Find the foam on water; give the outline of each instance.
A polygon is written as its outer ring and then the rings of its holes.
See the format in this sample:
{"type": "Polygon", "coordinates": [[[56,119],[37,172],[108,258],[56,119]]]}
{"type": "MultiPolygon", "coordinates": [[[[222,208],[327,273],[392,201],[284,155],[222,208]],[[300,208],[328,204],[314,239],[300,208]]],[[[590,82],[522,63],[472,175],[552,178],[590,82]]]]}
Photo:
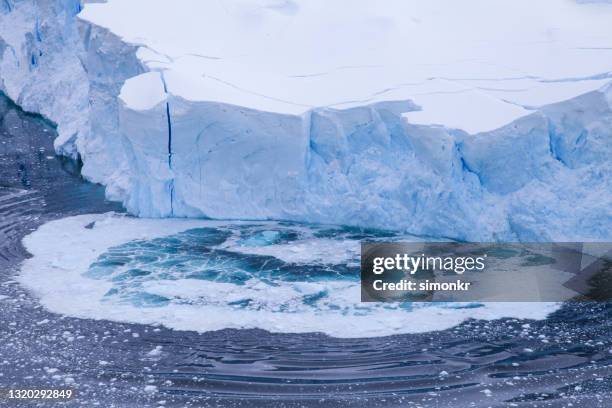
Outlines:
{"type": "Polygon", "coordinates": [[[275,332],[320,332],[339,337],[365,337],[436,330],[451,327],[468,318],[493,319],[504,317],[543,319],[560,305],[551,303],[494,303],[472,304],[415,303],[393,304],[360,303],[359,268],[359,239],[415,239],[381,231],[366,231],[339,227],[311,226],[273,222],[235,222],[169,219],[139,219],[108,213],[101,215],[83,215],[49,222],[24,239],[24,244],[33,257],[24,262],[19,280],[38,295],[45,306],[54,312],[80,317],[165,325],[174,329],[204,331],[228,328],[260,328],[275,332]]]}

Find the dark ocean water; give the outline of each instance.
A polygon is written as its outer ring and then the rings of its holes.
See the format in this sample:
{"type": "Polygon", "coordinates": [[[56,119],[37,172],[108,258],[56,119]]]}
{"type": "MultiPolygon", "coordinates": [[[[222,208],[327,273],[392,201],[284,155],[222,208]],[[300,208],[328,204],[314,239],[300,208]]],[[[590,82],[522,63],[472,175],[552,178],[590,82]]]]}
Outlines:
{"type": "MultiPolygon", "coordinates": [[[[62,405],[73,407],[184,407],[237,407],[399,407],[612,407],[612,307],[610,303],[569,303],[543,321],[508,319],[489,321],[470,320],[448,331],[359,339],[339,339],[320,334],[275,334],[260,330],[225,330],[203,333],[175,331],[160,327],[72,318],[49,313],[15,281],[20,262],[29,256],[21,244],[22,237],[48,221],[72,215],[122,210],[117,204],[105,202],[102,188],[85,182],[79,177],[79,164],[56,157],[51,144],[56,131],[39,117],[25,114],[5,99],[0,97],[0,388],[57,388],[65,386],[75,389],[78,397],[62,405]]],[[[0,401],[0,406],[57,406],[55,402],[0,401]]]]}

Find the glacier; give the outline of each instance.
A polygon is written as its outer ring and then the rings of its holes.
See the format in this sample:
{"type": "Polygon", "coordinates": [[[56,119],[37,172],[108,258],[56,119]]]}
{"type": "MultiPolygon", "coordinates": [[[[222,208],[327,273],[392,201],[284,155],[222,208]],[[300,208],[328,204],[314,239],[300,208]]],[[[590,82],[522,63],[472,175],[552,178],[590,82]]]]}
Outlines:
{"type": "Polygon", "coordinates": [[[131,213],[143,217],[188,217],[226,219],[274,219],[403,230],[418,235],[476,241],[605,240],[612,236],[612,65],[610,58],[612,5],[557,0],[484,2],[439,0],[428,2],[387,0],[379,6],[369,1],[234,0],[221,2],[188,0],[111,0],[100,4],[71,0],[4,0],[0,8],[0,90],[28,111],[39,113],[58,124],[57,152],[83,161],[83,177],[106,186],[107,198],[122,202],[131,213]]]}

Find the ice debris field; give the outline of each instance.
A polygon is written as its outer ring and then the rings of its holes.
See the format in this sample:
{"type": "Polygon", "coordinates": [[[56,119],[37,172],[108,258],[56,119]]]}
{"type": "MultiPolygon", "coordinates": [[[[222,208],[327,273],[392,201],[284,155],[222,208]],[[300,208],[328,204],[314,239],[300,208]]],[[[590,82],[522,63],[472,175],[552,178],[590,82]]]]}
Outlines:
{"type": "Polygon", "coordinates": [[[569,0],[434,1],[300,0],[176,0],[111,0],[101,3],[60,0],[45,2],[6,0],[0,15],[0,89],[26,109],[41,113],[58,124],[57,152],[83,159],[85,178],[105,185],[108,198],[121,201],[131,213],[145,217],[206,217],[222,219],[278,219],[395,229],[421,235],[466,240],[609,240],[612,221],[612,24],[612,4],[569,0]]]}
{"type": "Polygon", "coordinates": [[[141,219],[108,213],[70,217],[47,223],[26,238],[24,244],[33,257],[24,262],[19,281],[36,294],[50,311],[77,317],[162,325],[179,330],[207,331],[228,328],[259,328],[274,332],[321,332],[337,337],[369,337],[440,330],[454,326],[469,318],[492,320],[502,317],[542,319],[559,307],[559,303],[544,302],[444,303],[360,303],[359,260],[359,240],[364,239],[405,240],[414,238],[390,232],[368,231],[343,227],[270,222],[239,222],[191,220],[141,219]]]}

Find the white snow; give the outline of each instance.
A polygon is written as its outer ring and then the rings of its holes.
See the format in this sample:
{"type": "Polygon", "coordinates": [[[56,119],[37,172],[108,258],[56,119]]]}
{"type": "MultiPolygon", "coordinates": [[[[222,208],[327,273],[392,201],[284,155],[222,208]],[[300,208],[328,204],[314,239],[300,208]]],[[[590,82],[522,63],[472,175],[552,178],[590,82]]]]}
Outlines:
{"type": "Polygon", "coordinates": [[[145,110],[150,109],[167,98],[166,96],[160,72],[148,72],[126,80],[121,90],[119,97],[123,102],[137,110],[145,110]]]}
{"type": "Polygon", "coordinates": [[[560,101],[601,87],[605,81],[589,81],[585,79],[612,71],[608,50],[596,50],[600,47],[610,47],[612,10],[584,6],[571,1],[549,0],[534,2],[526,0],[507,0],[492,2],[477,0],[441,0],[427,1],[385,0],[374,4],[368,0],[236,0],[222,1],[181,0],[170,3],[163,0],[111,0],[105,3],[88,5],[80,15],[82,19],[109,29],[127,42],[144,46],[150,51],[139,56],[151,70],[165,70],[169,93],[189,100],[219,102],[279,113],[300,114],[316,107],[344,107],[389,100],[411,100],[423,109],[423,113],[406,115],[411,123],[441,125],[474,133],[493,130],[529,113],[515,104],[538,106],[560,101]],[[580,84],[568,87],[562,79],[580,84]]]}

